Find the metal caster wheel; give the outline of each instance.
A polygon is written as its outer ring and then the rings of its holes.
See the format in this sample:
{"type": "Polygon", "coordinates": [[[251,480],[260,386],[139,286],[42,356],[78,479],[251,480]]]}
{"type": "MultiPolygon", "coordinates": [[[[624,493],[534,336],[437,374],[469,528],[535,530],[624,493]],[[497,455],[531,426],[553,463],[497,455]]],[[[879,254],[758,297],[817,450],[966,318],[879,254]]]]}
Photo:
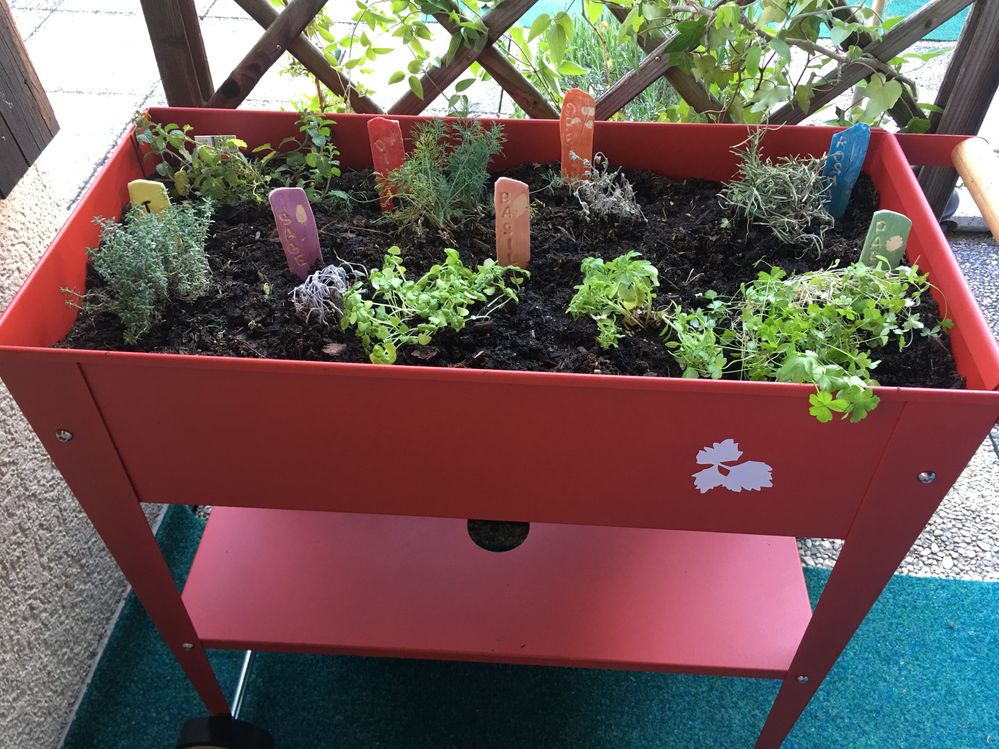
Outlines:
{"type": "Polygon", "coordinates": [[[223,716],[193,718],[187,721],[181,730],[176,749],[274,749],[274,740],[267,731],[248,722],[223,716]]]}

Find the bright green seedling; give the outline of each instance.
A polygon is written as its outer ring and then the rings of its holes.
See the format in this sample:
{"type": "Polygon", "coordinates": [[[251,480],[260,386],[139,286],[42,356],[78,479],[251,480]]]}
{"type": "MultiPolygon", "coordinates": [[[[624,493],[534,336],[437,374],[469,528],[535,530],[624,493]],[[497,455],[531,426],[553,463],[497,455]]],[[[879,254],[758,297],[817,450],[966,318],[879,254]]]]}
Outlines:
{"type": "Polygon", "coordinates": [[[888,210],[879,210],[873,215],[860,258],[860,262],[870,266],[879,263],[886,263],[889,268],[896,268],[903,257],[912,222],[907,216],[888,210]]]}
{"type": "Polygon", "coordinates": [[[596,322],[598,330],[597,341],[602,348],[614,347],[626,333],[659,321],[661,317],[652,307],[658,285],[658,271],[649,261],[642,259],[638,253],[631,251],[608,262],[598,258],[584,258],[581,267],[584,277],[566,311],[576,317],[589,316],[596,322]]]}
{"type": "Polygon", "coordinates": [[[211,204],[204,203],[165,207],[159,214],[150,213],[142,206],[133,207],[123,223],[95,218],[101,229],[100,248],[88,250],[93,267],[105,283],[104,287],[82,295],[73,290],[63,289],[74,297],[68,302],[89,313],[108,312],[122,320],[124,341],[131,344],[141,338],[161,316],[170,300],[192,301],[204,295],[210,287],[210,271],[204,245],[211,219],[211,204]]]}
{"type": "Polygon", "coordinates": [[[667,340],[666,345],[683,370],[683,377],[721,379],[729,363],[726,350],[736,338],[735,331],[723,326],[729,314],[728,307],[713,290],[703,294],[708,303],[707,307],[686,313],[678,304],[673,303],[671,310],[664,314],[663,321],[665,325],[662,334],[667,340]]]}
{"type": "Polygon", "coordinates": [[[396,208],[385,217],[400,226],[408,226],[420,234],[430,227],[448,234],[472,218],[481,215],[485,205],[484,190],[489,178],[487,170],[490,159],[501,152],[504,137],[502,126],[497,123],[488,129],[478,122],[456,122],[448,124],[441,120],[432,120],[418,127],[415,132],[413,146],[403,166],[391,173],[386,182],[394,198],[396,208]]]}
{"type": "Polygon", "coordinates": [[[879,362],[871,359],[870,350],[895,344],[902,350],[916,336],[937,336],[948,321],[929,330],[914,311],[929,286],[926,276],[919,273],[917,268],[904,266],[892,271],[881,264],[875,267],[858,264],[789,277],[780,268],[760,273],[755,281],[742,287],[744,299],[738,334],[738,357],[744,379],[812,383],[818,391],[810,397],[810,413],[824,423],[839,415],[856,423],[877,406],[879,400],[869,388],[877,383],[872,374],[879,362]]]}
{"type": "Polygon", "coordinates": [[[507,303],[519,301],[516,289],[530,273],[516,266],[501,266],[490,258],[473,270],[463,264],[456,249],[445,249],[445,262],[435,265],[418,280],[407,279],[398,247],[391,247],[380,270],[372,270],[366,281],[353,284],[343,296],[342,330],[353,328],[374,364],[393,364],[396,360],[399,347],[403,345],[428,345],[436,333],[445,328],[460,330],[469,322],[488,318],[507,303]]]}
{"type": "Polygon", "coordinates": [[[761,158],[760,147],[764,130],[759,128],[733,152],[741,156],[737,178],[728,184],[719,195],[722,204],[732,208],[737,216],[754,224],[768,226],[780,242],[792,245],[806,245],[816,250],[822,250],[825,232],[835,223],[826,206],[830,183],[822,174],[824,159],[797,157],[783,157],[775,161],[761,158]]]}

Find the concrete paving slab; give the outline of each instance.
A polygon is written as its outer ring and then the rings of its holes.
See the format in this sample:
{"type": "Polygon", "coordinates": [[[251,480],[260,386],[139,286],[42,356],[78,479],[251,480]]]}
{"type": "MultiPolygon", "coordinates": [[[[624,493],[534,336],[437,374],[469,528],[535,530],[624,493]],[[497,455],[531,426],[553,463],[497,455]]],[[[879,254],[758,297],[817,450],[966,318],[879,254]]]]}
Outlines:
{"type": "Polygon", "coordinates": [[[60,125],[60,131],[38,159],[38,166],[52,176],[49,187],[61,204],[70,207],[84,188],[92,179],[110,151],[117,143],[131,122],[132,116],[143,99],[130,94],[104,94],[98,99],[87,93],[50,92],[49,97],[60,125]]]}
{"type": "Polygon", "coordinates": [[[55,11],[26,43],[27,48],[42,84],[48,92],[77,92],[145,95],[159,78],[144,19],[139,15],[127,15],[55,11]]]}
{"type": "Polygon", "coordinates": [[[999,246],[989,235],[968,233],[956,233],[948,237],[956,258],[994,334],[999,338],[999,246]]]}
{"type": "Polygon", "coordinates": [[[28,40],[43,22],[53,12],[48,10],[27,10],[15,8],[10,8],[14,21],[22,40],[28,40]]]}
{"type": "Polygon", "coordinates": [[[59,8],[64,0],[9,0],[8,3],[12,9],[37,10],[55,10],[59,8]]]}

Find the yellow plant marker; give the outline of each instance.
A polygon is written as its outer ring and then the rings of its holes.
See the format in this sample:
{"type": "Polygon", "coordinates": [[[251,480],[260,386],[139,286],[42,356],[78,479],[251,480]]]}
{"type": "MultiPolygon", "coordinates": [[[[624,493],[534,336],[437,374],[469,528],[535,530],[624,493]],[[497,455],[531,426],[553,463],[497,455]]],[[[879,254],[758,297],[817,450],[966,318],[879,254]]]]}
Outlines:
{"type": "Polygon", "coordinates": [[[148,212],[158,214],[171,204],[166,189],[162,183],[149,180],[134,180],[128,183],[128,190],[131,203],[133,207],[140,206],[145,207],[148,212]]]}

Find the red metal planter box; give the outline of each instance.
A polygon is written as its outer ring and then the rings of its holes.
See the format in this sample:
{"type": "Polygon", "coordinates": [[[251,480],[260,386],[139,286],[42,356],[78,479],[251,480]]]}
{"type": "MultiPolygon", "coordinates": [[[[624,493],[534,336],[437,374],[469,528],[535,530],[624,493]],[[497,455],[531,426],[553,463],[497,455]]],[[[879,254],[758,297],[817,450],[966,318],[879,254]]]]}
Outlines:
{"type": "MultiPolygon", "coordinates": [[[[311,523],[267,514],[268,509],[366,514],[353,526],[348,516],[327,516],[330,534],[396,533],[395,519],[380,527],[373,515],[500,519],[604,527],[603,533],[648,533],[614,528],[670,530],[673,535],[631,536],[630,549],[670,539],[678,549],[696,536],[713,548],[725,545],[720,533],[769,534],[763,545],[803,536],[846,538],[846,547],[816,613],[809,618],[799,571],[787,626],[754,620],[753,627],[778,630],[782,645],[766,659],[746,655],[761,639],[697,654],[636,655],[625,648],[606,653],[532,650],[527,661],[783,676],[786,682],[759,745],[776,747],[947,490],[999,416],[999,352],[909,168],[899,138],[875,130],[865,166],[886,207],[913,219],[907,255],[929,273],[944,312],[956,323],[950,342],[966,391],[877,388],[882,403],[864,422],[819,424],[806,410],[809,386],[590,375],[482,371],[50,349],[75,320],[59,289],[84,286],[86,248],[99,240],[92,216],[118,216],[128,199],[126,183],[149,172],[131,135],[125,138],[0,321],[0,374],[123,567],[146,606],[213,711],[225,710],[224,699],[206,681],[201,644],[518,660],[490,639],[452,634],[454,646],[364,638],[360,621],[353,633],[304,627],[286,637],[278,634],[280,614],[257,613],[274,627],[228,629],[209,602],[227,594],[225,585],[209,585],[210,571],[237,543],[211,526],[191,576],[185,609],[168,595],[162,568],[149,573],[152,548],[127,536],[141,531],[138,517],[121,518],[121,505],[142,502],[200,503],[258,510],[231,517],[243,536],[257,527],[262,545],[306,565],[332,560],[296,547],[295,540],[311,523]],[[773,485],[751,492],[695,488],[698,452],[726,439],[737,442],[744,460],[767,464],[773,485]]],[[[597,123],[594,146],[626,169],[650,169],[675,178],[729,179],[737,164],[729,149],[746,137],[739,126],[597,123]]],[[[162,109],[150,112],[156,121],[190,122],[198,133],[234,133],[253,146],[294,132],[292,113],[162,109]]],[[[505,121],[508,143],[495,169],[559,158],[557,121],[505,121]]],[[[786,127],[766,133],[767,155],[824,153],[833,129],[786,127]]],[[[347,167],[371,167],[364,116],[340,115],[333,133],[347,167]]],[[[693,595],[709,588],[736,591],[722,568],[700,578],[698,562],[662,595],[693,595]]],[[[904,139],[905,150],[921,163],[946,163],[954,138],[904,139]]],[[[746,579],[745,612],[771,592],[750,582],[797,558],[783,551],[746,579]]],[[[274,582],[260,597],[303,601],[320,578],[314,570],[291,586],[299,599],[274,582]]],[[[591,566],[572,586],[619,585],[628,572],[601,573],[591,566]]],[[[550,542],[568,551],[581,545],[552,528],[524,544],[550,542]]],[[[504,557],[481,553],[468,563],[484,575],[504,557]]],[[[451,533],[453,521],[427,521],[416,533],[451,533]]],[[[465,610],[466,631],[489,617],[465,610]]],[[[408,585],[432,584],[405,576],[405,563],[392,572],[408,585]]],[[[234,608],[253,598],[245,589],[231,593],[234,608]]],[[[723,603],[714,601],[704,621],[722,616],[723,603]]],[[[414,629],[428,633],[443,622],[428,620],[414,629]]],[[[637,575],[653,585],[654,565],[637,575]]],[[[419,118],[400,117],[405,134],[419,118]]],[[[555,563],[541,554],[537,574],[555,563]]],[[[559,586],[541,587],[535,593],[555,596],[559,586]]],[[[615,626],[605,618],[597,628],[608,634],[615,626]]],[[[505,578],[493,581],[497,591],[510,586],[505,578]]],[[[686,632],[692,654],[697,632],[686,632]]],[[[441,542],[452,556],[466,553],[441,542]]],[[[544,617],[526,626],[541,631],[544,617]]]]}

